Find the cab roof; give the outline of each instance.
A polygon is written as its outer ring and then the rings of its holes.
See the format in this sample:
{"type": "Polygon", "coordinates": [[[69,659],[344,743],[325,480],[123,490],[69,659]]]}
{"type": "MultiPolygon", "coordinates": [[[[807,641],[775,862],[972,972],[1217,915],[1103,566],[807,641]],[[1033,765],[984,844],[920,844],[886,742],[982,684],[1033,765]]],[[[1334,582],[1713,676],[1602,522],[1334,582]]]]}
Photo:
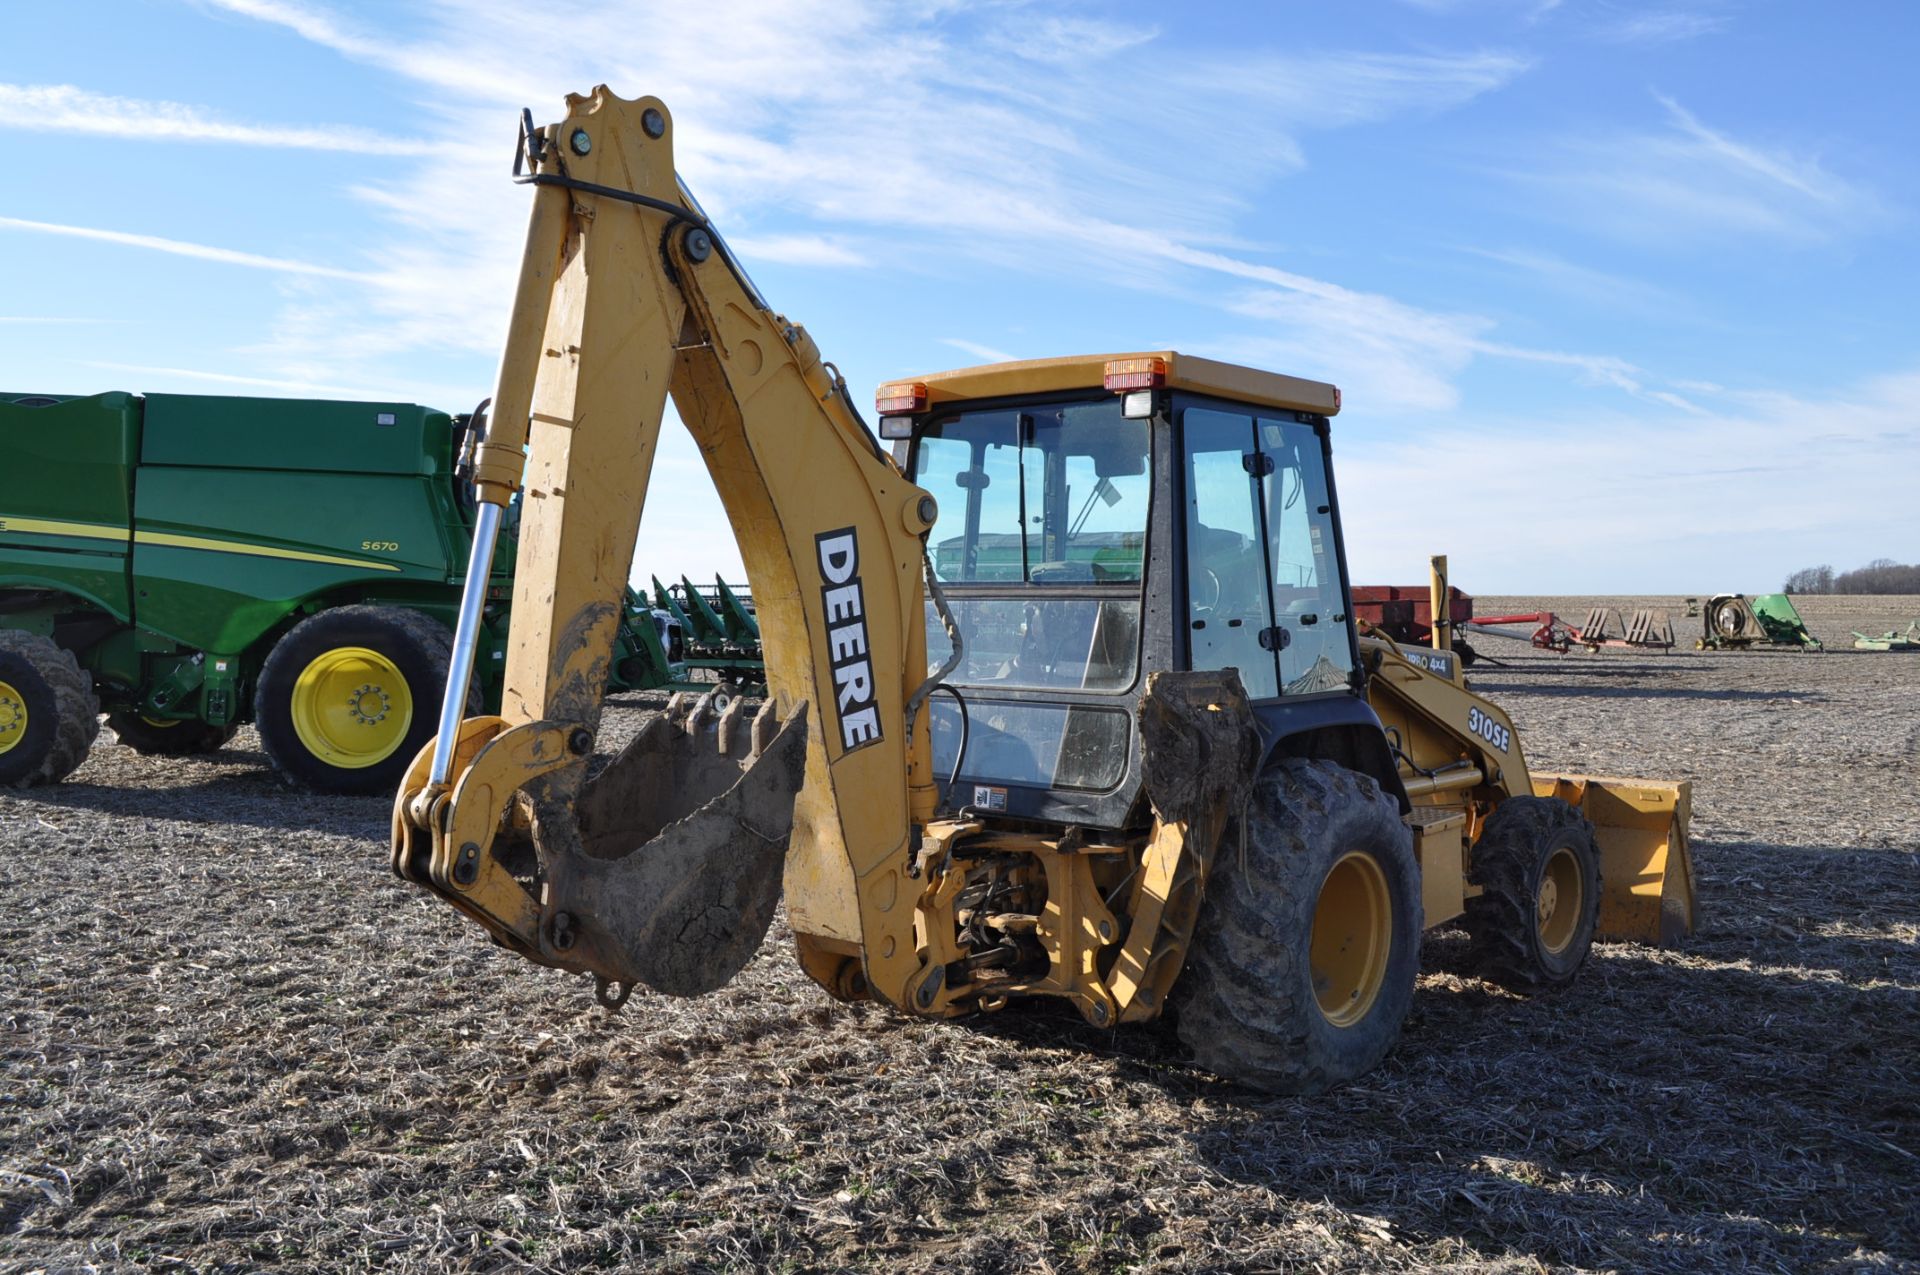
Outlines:
{"type": "Polygon", "coordinates": [[[1340,392],[1332,385],[1167,350],[1075,356],[997,363],[899,379],[926,385],[929,410],[973,400],[1103,388],[1107,363],[1118,360],[1162,359],[1167,367],[1166,386],[1246,403],[1331,416],[1340,410],[1340,392]]]}

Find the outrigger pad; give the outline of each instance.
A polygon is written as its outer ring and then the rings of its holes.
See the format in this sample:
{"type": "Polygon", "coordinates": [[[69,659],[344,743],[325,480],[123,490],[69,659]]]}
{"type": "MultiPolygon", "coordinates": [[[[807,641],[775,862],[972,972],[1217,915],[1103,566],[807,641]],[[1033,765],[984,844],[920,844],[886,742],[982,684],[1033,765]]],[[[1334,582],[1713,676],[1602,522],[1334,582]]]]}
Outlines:
{"type": "Polygon", "coordinates": [[[613,983],[641,983],[674,996],[702,995],[726,984],[750,961],[767,933],[777,906],[795,798],[805,776],[806,704],[779,721],[772,699],[749,721],[739,699],[716,717],[708,697],[690,707],[678,696],[667,715],[652,720],[605,770],[588,782],[573,807],[574,821],[537,803],[535,840],[547,871],[548,897],[542,936],[543,956],[565,967],[588,970],[613,983]]]}

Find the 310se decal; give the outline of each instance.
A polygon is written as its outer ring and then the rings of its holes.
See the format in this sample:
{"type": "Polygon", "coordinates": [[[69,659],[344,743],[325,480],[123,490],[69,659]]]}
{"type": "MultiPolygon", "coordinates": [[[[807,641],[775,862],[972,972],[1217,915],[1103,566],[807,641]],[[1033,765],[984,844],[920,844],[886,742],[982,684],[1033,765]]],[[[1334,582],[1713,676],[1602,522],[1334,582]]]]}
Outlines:
{"type": "Polygon", "coordinates": [[[1510,750],[1511,742],[1511,732],[1507,726],[1501,724],[1488,716],[1479,707],[1472,707],[1469,712],[1467,725],[1469,730],[1495,748],[1504,753],[1510,750]]]}

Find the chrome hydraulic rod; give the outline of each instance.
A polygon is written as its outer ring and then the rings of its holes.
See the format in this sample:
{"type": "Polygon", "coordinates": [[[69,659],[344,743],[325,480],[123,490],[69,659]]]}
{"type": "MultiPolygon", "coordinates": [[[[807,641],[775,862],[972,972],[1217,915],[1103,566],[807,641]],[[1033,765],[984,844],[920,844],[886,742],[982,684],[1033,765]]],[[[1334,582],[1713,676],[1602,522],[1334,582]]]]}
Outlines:
{"type": "Polygon", "coordinates": [[[430,788],[444,787],[449,779],[454,746],[465,709],[493,557],[503,514],[503,505],[481,500],[478,505],[467,576],[464,583],[456,633],[450,659],[447,685],[441,708],[429,779],[430,788]]]}

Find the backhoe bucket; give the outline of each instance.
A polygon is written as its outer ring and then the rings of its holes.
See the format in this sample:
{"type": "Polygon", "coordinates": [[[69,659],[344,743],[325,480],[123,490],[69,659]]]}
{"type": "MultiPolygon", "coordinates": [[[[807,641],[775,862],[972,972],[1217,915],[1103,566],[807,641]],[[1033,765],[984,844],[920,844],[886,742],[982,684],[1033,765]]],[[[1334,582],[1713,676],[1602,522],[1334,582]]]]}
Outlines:
{"type": "MultiPolygon", "coordinates": [[[[501,733],[497,717],[461,753],[466,775],[454,793],[448,828],[427,863],[404,816],[408,792],[403,789],[397,818],[396,871],[440,893],[481,923],[502,943],[540,963],[598,976],[601,1002],[616,1007],[636,982],[672,995],[695,996],[720,988],[750,961],[767,933],[779,899],[795,798],[805,775],[807,713],[805,702],[782,718],[774,698],[749,717],[742,698],[715,714],[714,697],[680,694],[611,761],[574,793],[540,744],[543,723],[501,733]],[[497,794],[518,788],[502,819],[497,794]],[[471,819],[494,825],[490,846],[471,819]]],[[[424,751],[408,787],[417,789],[426,772],[424,751]]]]}
{"type": "Polygon", "coordinates": [[[1597,936],[1665,946],[1677,944],[1693,931],[1695,900],[1688,841],[1691,783],[1535,772],[1532,777],[1536,796],[1561,798],[1581,811],[1594,826],[1600,852],[1601,896],[1597,936]]]}
{"type": "Polygon", "coordinates": [[[777,906],[795,796],[804,777],[805,707],[781,723],[770,700],[756,718],[744,716],[745,701],[735,700],[715,718],[705,697],[688,710],[654,718],[613,762],[586,784],[575,806],[580,854],[548,857],[552,907],[570,916],[575,934],[571,955],[610,982],[640,981],[661,992],[689,997],[716,990],[740,971],[760,948],[777,906]]]}

